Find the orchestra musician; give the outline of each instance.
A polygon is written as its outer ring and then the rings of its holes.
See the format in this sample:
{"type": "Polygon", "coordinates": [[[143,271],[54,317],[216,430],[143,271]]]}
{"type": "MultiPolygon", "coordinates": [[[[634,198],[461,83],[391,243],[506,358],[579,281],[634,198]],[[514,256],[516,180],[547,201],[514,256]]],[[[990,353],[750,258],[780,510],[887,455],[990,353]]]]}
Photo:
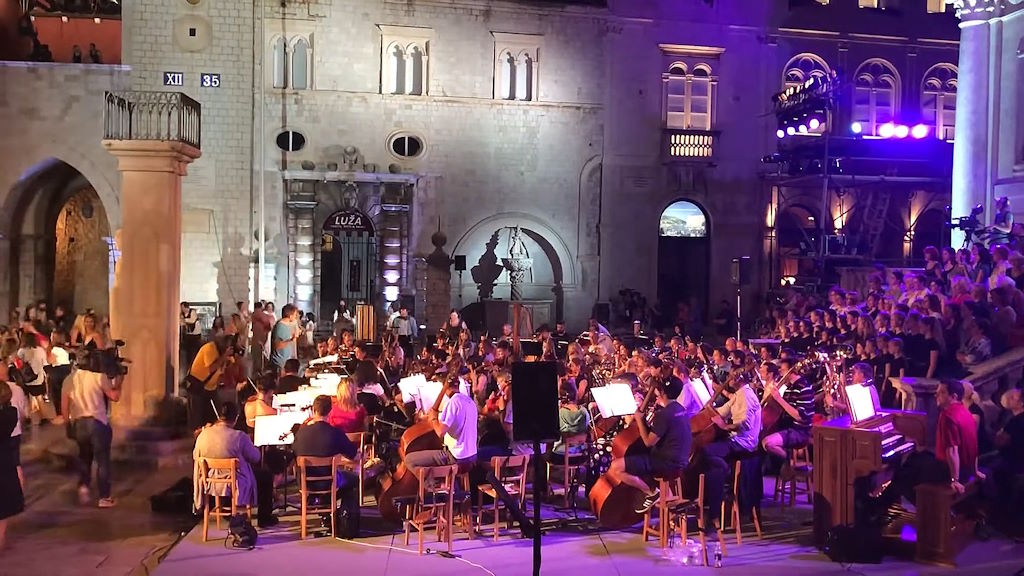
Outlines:
{"type": "Polygon", "coordinates": [[[655,386],[655,400],[660,409],[656,410],[649,426],[643,413],[637,412],[632,418],[637,422],[641,440],[651,450],[647,453],[633,454],[612,460],[608,474],[620,482],[640,490],[645,498],[637,504],[637,513],[646,513],[658,500],[661,492],[656,488],[651,488],[645,479],[684,469],[689,459],[692,440],[690,425],[682,405],[676,401],[683,390],[683,383],[677,378],[671,377],[662,384],[655,379],[651,385],[655,386]]]}
{"type": "Polygon", "coordinates": [[[255,426],[255,420],[257,416],[275,415],[279,412],[273,406],[273,399],[277,385],[274,373],[269,373],[260,378],[256,388],[257,393],[249,398],[244,405],[244,412],[246,428],[247,432],[252,433],[255,426]]]}
{"type": "MultiPolygon", "coordinates": [[[[852,384],[858,384],[869,389],[875,411],[880,409],[880,401],[878,391],[873,382],[873,369],[868,363],[860,362],[853,366],[851,376],[852,384]]],[[[846,397],[845,392],[841,390],[834,394],[825,393],[825,405],[831,408],[834,414],[839,415],[849,413],[849,408],[846,397]]]]}
{"type": "Polygon", "coordinates": [[[712,442],[703,447],[702,454],[705,467],[705,502],[711,522],[707,522],[708,530],[708,539],[713,541],[717,534],[711,535],[718,519],[724,494],[725,481],[730,468],[727,459],[752,453],[758,448],[761,429],[761,405],[756,393],[750,386],[749,378],[742,375],[728,379],[726,385],[730,392],[728,400],[721,406],[717,408],[717,413],[712,420],[716,427],[728,433],[729,438],[712,442]]]}
{"type": "Polygon", "coordinates": [[[791,359],[780,361],[779,366],[769,362],[763,363],[760,368],[760,375],[764,383],[763,401],[776,401],[783,412],[777,431],[764,437],[761,443],[766,452],[785,459],[787,455],[786,450],[805,446],[810,443],[811,436],[810,429],[814,412],[814,392],[808,381],[794,370],[795,361],[791,359]],[[780,368],[787,372],[784,382],[780,382],[780,368]]]}
{"type": "Polygon", "coordinates": [[[406,467],[415,473],[417,469],[424,467],[471,463],[475,461],[477,453],[477,426],[478,410],[475,401],[468,395],[460,391],[461,379],[457,368],[448,368],[444,388],[435,401],[428,414],[428,419],[433,429],[443,440],[443,448],[439,450],[427,450],[415,452],[406,455],[405,462],[406,467]]]}

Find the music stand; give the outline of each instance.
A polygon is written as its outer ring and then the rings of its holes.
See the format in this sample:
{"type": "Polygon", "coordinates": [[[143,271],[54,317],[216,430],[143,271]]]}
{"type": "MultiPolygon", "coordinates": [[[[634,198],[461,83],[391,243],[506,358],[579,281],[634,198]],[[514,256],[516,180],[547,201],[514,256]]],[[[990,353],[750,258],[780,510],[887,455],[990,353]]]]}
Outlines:
{"type": "Polygon", "coordinates": [[[591,388],[591,392],[603,418],[632,415],[638,410],[636,399],[629,384],[608,384],[604,386],[591,388]]]}

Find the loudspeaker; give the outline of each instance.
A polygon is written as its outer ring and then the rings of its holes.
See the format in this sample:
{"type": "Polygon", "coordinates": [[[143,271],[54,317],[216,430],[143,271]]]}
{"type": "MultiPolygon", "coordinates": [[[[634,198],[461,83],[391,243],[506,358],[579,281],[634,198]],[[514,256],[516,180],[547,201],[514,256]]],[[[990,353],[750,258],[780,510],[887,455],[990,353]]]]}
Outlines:
{"type": "Polygon", "coordinates": [[[538,441],[545,442],[558,440],[560,436],[559,419],[557,362],[517,362],[512,365],[513,440],[518,441],[538,441]]]}
{"type": "Polygon", "coordinates": [[[453,259],[455,271],[465,271],[467,268],[467,260],[465,255],[455,255],[453,259]]]}
{"type": "Polygon", "coordinates": [[[751,261],[749,256],[734,258],[731,263],[731,280],[733,284],[737,286],[750,284],[751,280],[751,261]]]}

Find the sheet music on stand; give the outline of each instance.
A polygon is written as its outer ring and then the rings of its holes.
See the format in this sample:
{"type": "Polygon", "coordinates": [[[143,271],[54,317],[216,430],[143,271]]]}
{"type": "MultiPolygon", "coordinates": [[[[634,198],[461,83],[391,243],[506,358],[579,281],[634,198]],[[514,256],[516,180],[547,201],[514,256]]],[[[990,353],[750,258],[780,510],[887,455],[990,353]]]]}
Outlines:
{"type": "Polygon", "coordinates": [[[873,418],[876,414],[874,403],[872,398],[871,391],[868,387],[858,384],[853,384],[845,387],[845,389],[852,423],[859,423],[873,418]]]}
{"type": "Polygon", "coordinates": [[[441,382],[431,381],[426,381],[420,385],[418,390],[417,407],[421,412],[427,412],[434,404],[438,396],[441,394],[443,386],[441,382]]]}
{"type": "Polygon", "coordinates": [[[409,403],[417,401],[419,394],[419,388],[426,383],[426,379],[424,375],[420,374],[416,374],[401,379],[398,383],[398,387],[402,393],[404,402],[409,403]]]}
{"type": "Polygon", "coordinates": [[[604,386],[591,388],[594,399],[598,406],[602,417],[607,418],[617,416],[631,415],[637,412],[638,406],[631,387],[627,384],[609,384],[604,386]]]}
{"type": "Polygon", "coordinates": [[[309,416],[304,412],[282,412],[276,415],[256,416],[254,427],[254,443],[257,447],[291,445],[294,440],[292,430],[295,425],[301,425],[309,416]]]}
{"type": "Polygon", "coordinates": [[[293,411],[302,411],[307,407],[312,405],[314,398],[325,393],[315,388],[304,388],[302,389],[284,394],[276,394],[273,399],[273,407],[280,410],[291,407],[293,411]]]}

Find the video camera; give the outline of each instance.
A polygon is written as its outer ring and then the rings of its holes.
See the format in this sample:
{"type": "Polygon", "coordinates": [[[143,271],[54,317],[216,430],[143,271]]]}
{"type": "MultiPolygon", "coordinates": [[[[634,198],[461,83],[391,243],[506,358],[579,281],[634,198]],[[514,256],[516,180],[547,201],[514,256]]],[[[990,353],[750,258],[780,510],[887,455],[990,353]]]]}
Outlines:
{"type": "Polygon", "coordinates": [[[947,226],[954,229],[959,229],[969,234],[984,227],[978,217],[984,212],[984,207],[981,203],[973,208],[968,216],[953,218],[951,215],[951,207],[947,205],[945,209],[947,217],[947,226]]]}
{"type": "Polygon", "coordinates": [[[126,343],[122,340],[115,340],[113,347],[105,349],[80,348],[75,351],[76,361],[76,367],[81,370],[92,372],[101,373],[112,379],[120,376],[124,376],[128,374],[131,361],[121,356],[120,350],[126,343]]]}

